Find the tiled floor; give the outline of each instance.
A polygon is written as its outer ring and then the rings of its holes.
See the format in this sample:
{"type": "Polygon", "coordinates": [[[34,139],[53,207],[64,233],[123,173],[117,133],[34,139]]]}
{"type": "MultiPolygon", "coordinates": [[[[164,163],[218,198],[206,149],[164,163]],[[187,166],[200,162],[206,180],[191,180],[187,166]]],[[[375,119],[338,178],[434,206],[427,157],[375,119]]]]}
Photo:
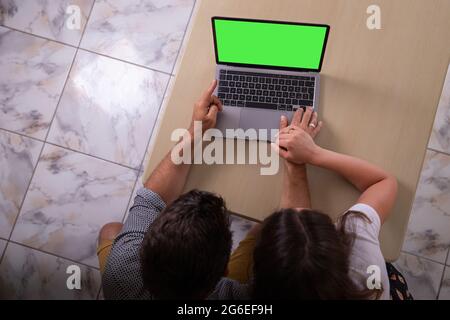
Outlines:
{"type": "MultiPolygon", "coordinates": [[[[123,220],[136,189],[141,185],[142,165],[161,105],[169,92],[181,46],[195,6],[194,0],[62,0],[57,5],[47,0],[0,0],[0,266],[0,298],[96,299],[100,291],[100,277],[95,252],[96,238],[99,228],[106,222],[123,220]],[[82,274],[82,290],[66,289],[66,267],[73,264],[80,266],[82,274]],[[68,4],[78,5],[81,14],[80,29],[67,29],[66,20],[71,14],[65,14],[68,4]]],[[[396,265],[404,272],[415,298],[434,299],[450,299],[450,260],[448,256],[450,234],[450,76],[437,116],[412,215],[404,250],[396,265]]],[[[234,247],[253,223],[233,216],[234,247]]]]}
{"type": "Polygon", "coordinates": [[[140,185],[141,167],[169,82],[173,77],[175,63],[194,9],[195,0],[78,0],[53,2],[44,0],[0,0],[0,258],[0,298],[97,299],[100,289],[100,277],[96,255],[96,240],[100,227],[107,222],[123,220],[135,189],[140,185]],[[66,286],[66,267],[73,264],[80,265],[82,274],[81,290],[68,290],[66,286]],[[66,24],[74,9],[66,9],[70,5],[77,5],[81,14],[80,29],[70,30],[66,24]]]}
{"type": "Polygon", "coordinates": [[[415,198],[401,257],[396,263],[397,267],[404,273],[411,291],[416,299],[450,299],[450,259],[449,255],[450,241],[450,65],[439,103],[428,148],[415,198]]]}

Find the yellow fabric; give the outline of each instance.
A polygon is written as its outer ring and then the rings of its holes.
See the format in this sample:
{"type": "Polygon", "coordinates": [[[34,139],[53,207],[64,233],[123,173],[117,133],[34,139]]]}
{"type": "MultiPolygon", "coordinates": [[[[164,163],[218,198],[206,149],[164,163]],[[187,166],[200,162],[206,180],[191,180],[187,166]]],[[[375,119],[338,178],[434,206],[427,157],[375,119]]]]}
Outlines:
{"type": "Polygon", "coordinates": [[[231,255],[228,265],[228,273],[227,277],[240,282],[241,283],[248,283],[253,273],[253,251],[255,246],[256,236],[247,234],[246,238],[240,242],[240,243],[233,253],[231,255]]]}
{"type": "Polygon", "coordinates": [[[101,274],[103,274],[105,269],[107,260],[111,250],[114,240],[103,240],[98,244],[97,251],[97,255],[98,257],[100,270],[101,274]]]}

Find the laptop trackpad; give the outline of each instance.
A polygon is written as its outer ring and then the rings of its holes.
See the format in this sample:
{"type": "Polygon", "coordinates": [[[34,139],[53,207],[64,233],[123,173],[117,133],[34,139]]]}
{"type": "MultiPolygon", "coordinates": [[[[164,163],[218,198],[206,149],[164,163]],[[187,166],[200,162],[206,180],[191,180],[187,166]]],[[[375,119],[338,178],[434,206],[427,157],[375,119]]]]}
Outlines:
{"type": "Polygon", "coordinates": [[[232,107],[224,106],[222,112],[219,112],[217,118],[217,123],[216,127],[224,134],[226,129],[234,129],[239,127],[239,121],[242,108],[236,107],[232,107]]]}
{"type": "MultiPolygon", "coordinates": [[[[280,119],[281,115],[286,115],[290,121],[293,113],[289,111],[287,112],[276,110],[270,110],[251,108],[243,108],[241,112],[239,127],[245,130],[250,128],[261,129],[269,129],[268,136],[271,134],[270,129],[279,129],[280,119]]],[[[273,140],[272,136],[269,140],[273,140]]]]}

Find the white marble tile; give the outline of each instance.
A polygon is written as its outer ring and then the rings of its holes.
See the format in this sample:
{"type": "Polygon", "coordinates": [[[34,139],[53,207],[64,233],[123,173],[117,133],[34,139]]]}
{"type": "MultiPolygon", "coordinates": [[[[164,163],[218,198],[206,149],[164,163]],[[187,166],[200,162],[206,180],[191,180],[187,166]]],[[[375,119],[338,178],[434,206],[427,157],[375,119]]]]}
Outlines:
{"type": "Polygon", "coordinates": [[[186,50],[192,30],[194,21],[195,21],[199,6],[200,2],[201,1],[195,1],[194,7],[193,7],[190,19],[186,28],[186,31],[181,45],[178,53],[176,61],[173,68],[172,74],[174,75],[178,74],[179,69],[181,65],[182,59],[186,50]]]}
{"type": "Polygon", "coordinates": [[[439,151],[445,152],[450,154],[450,65],[449,65],[446,76],[436,114],[432,132],[429,143],[429,147],[439,151]]]}
{"type": "Polygon", "coordinates": [[[79,265],[81,272],[81,289],[68,290],[66,283],[67,279],[70,275],[66,273],[67,267],[76,263],[48,254],[12,243],[10,243],[0,266],[0,299],[95,299],[100,286],[100,274],[98,270],[84,266],[79,265]]]}
{"type": "Polygon", "coordinates": [[[243,240],[252,226],[256,224],[255,222],[243,218],[235,215],[230,215],[230,218],[231,224],[230,228],[232,232],[233,241],[232,250],[235,250],[239,244],[241,240],[243,240]]]}
{"type": "Polygon", "coordinates": [[[432,151],[427,151],[425,160],[415,197],[403,249],[404,251],[416,254],[445,264],[448,249],[450,244],[450,156],[432,151]]]}
{"type": "Polygon", "coordinates": [[[79,51],[59,106],[49,134],[48,140],[56,144],[136,168],[138,168],[144,155],[146,145],[152,130],[169,76],[164,74],[139,67],[84,51],[79,51]]]}
{"type": "Polygon", "coordinates": [[[0,24],[11,27],[16,29],[73,45],[78,46],[83,31],[94,0],[60,0],[56,1],[52,0],[0,0],[0,24]],[[79,27],[73,23],[75,15],[69,6],[77,5],[79,14],[79,27]]]}
{"type": "MultiPolygon", "coordinates": [[[[161,103],[160,109],[152,131],[152,135],[150,138],[149,143],[146,150],[142,165],[141,171],[145,172],[145,170],[149,162],[151,154],[151,150],[152,150],[157,138],[157,134],[159,130],[164,114],[167,104],[172,92],[175,80],[175,76],[170,76],[169,82],[166,89],[163,100],[161,103]]],[[[140,178],[142,178],[142,174],[141,176],[140,178]]]]}
{"type": "Polygon", "coordinates": [[[81,47],[97,52],[169,73],[172,71],[179,48],[194,4],[194,0],[99,0],[95,4],[81,43],[81,47]]]}
{"type": "Polygon", "coordinates": [[[441,285],[441,287],[438,299],[441,300],[450,300],[450,267],[447,266],[445,269],[444,274],[441,285]]]}
{"type": "Polygon", "coordinates": [[[96,244],[99,230],[105,224],[112,221],[120,221],[124,215],[133,186],[136,179],[136,171],[51,145],[46,145],[44,149],[12,235],[12,239],[23,244],[76,261],[97,267],[96,244]]]}
{"type": "Polygon", "coordinates": [[[8,29],[0,26],[0,76],[0,127],[40,139],[44,139],[46,135],[66,79],[76,50],[73,48],[8,29]]]}
{"type": "Polygon", "coordinates": [[[400,258],[393,264],[404,276],[407,282],[409,290],[415,300],[423,300],[436,299],[438,292],[441,279],[443,273],[444,265],[421,258],[405,253],[401,253],[400,258]]]}
{"type": "Polygon", "coordinates": [[[152,136],[150,138],[149,144],[145,153],[144,157],[137,182],[132,195],[127,211],[123,221],[128,217],[129,211],[134,202],[135,197],[138,189],[142,187],[145,181],[143,181],[145,170],[150,159],[152,146],[156,142],[157,134],[163,115],[167,101],[170,97],[172,91],[175,78],[174,76],[170,76],[169,82],[167,86],[163,100],[161,103],[160,111],[159,112],[152,132],[152,136]]]}
{"type": "Polygon", "coordinates": [[[0,258],[2,257],[4,249],[6,248],[7,241],[6,241],[2,239],[0,239],[0,258]]]}
{"type": "Polygon", "coordinates": [[[13,226],[20,209],[21,204],[31,179],[33,171],[37,162],[43,143],[26,137],[0,130],[0,237],[8,239],[13,226]]]}

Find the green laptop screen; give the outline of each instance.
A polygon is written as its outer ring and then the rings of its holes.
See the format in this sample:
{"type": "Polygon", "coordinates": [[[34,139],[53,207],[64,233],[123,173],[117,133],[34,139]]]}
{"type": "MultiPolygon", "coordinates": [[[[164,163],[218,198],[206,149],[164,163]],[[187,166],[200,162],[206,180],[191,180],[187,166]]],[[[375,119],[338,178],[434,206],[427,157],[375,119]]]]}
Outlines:
{"type": "Polygon", "coordinates": [[[216,43],[216,55],[218,63],[231,63],[306,69],[316,70],[320,69],[322,55],[327,35],[327,26],[287,24],[283,23],[250,21],[232,20],[213,18],[216,43]]]}

